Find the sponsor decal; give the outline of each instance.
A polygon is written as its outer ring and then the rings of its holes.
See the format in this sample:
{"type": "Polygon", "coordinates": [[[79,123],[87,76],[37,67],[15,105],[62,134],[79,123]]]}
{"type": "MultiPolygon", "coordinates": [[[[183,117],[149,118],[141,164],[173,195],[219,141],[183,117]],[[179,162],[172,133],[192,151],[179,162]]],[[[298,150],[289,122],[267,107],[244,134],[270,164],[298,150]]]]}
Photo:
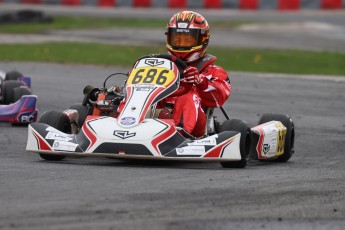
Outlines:
{"type": "Polygon", "coordinates": [[[191,31],[188,29],[176,29],[176,32],[181,33],[188,33],[191,31]]]}
{"type": "Polygon", "coordinates": [[[277,144],[276,155],[279,156],[283,154],[284,154],[285,139],[287,130],[285,126],[280,122],[278,123],[276,123],[275,126],[276,126],[278,130],[277,137],[278,139],[277,144]]]}
{"type": "Polygon", "coordinates": [[[269,152],[270,148],[270,145],[268,144],[264,144],[263,147],[263,152],[265,155],[269,152]]]}
{"type": "Polygon", "coordinates": [[[118,137],[122,139],[124,139],[136,136],[136,135],[135,131],[134,133],[130,133],[129,131],[115,130],[113,134],[113,135],[118,137]]]}
{"type": "Polygon", "coordinates": [[[35,116],[33,115],[25,116],[27,115],[23,115],[19,117],[18,120],[19,122],[24,123],[29,123],[34,122],[34,120],[35,116]]]}
{"type": "Polygon", "coordinates": [[[56,140],[64,141],[68,142],[69,141],[74,139],[70,137],[67,137],[69,136],[62,134],[64,133],[50,132],[52,131],[48,132],[45,138],[45,139],[56,140]]]}
{"type": "Polygon", "coordinates": [[[150,91],[154,89],[155,87],[152,85],[139,85],[135,87],[135,91],[150,91]]]}
{"type": "Polygon", "coordinates": [[[65,151],[74,152],[76,149],[78,145],[78,144],[68,142],[64,141],[55,140],[52,147],[53,147],[53,150],[61,151],[65,151]]]}
{"type": "Polygon", "coordinates": [[[193,94],[193,100],[196,107],[197,109],[199,107],[200,103],[200,98],[195,94],[193,94]]]}
{"type": "Polygon", "coordinates": [[[64,134],[64,133],[50,126],[45,129],[45,130],[49,132],[59,133],[60,134],[64,134]]]}
{"type": "MultiPolygon", "coordinates": [[[[176,149],[177,153],[182,153],[184,152],[184,149],[182,148],[178,148],[176,149]]],[[[179,155],[180,154],[178,154],[178,155],[179,155]]]]}
{"type": "Polygon", "coordinates": [[[211,137],[203,139],[192,141],[194,142],[188,143],[189,146],[194,145],[210,146],[213,146],[217,145],[216,139],[211,137]]]}
{"type": "Polygon", "coordinates": [[[120,123],[125,126],[128,126],[134,124],[136,121],[137,120],[133,117],[125,117],[121,119],[120,123]]]}
{"type": "Polygon", "coordinates": [[[200,156],[204,154],[205,154],[205,148],[206,147],[198,145],[200,146],[188,146],[176,149],[176,154],[181,156],[185,155],[189,155],[200,156]]]}
{"type": "Polygon", "coordinates": [[[161,61],[157,59],[145,59],[145,64],[146,64],[153,67],[156,66],[158,66],[164,64],[164,61],[161,61]]]}
{"type": "MultiPolygon", "coordinates": [[[[178,23],[178,27],[181,28],[187,28],[188,27],[188,23],[178,23]]],[[[181,32],[179,31],[177,30],[177,32],[181,32]]],[[[189,33],[189,30],[188,31],[189,33]]]]}

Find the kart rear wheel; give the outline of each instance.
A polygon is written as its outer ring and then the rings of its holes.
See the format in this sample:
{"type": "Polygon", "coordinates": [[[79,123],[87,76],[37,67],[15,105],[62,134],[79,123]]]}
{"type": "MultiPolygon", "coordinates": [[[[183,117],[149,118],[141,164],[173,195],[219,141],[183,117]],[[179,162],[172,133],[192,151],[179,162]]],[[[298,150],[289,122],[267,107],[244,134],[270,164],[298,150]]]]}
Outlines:
{"type": "Polygon", "coordinates": [[[81,104],[75,103],[77,104],[71,104],[73,105],[69,106],[69,109],[73,109],[78,111],[79,116],[78,123],[79,128],[81,128],[85,121],[87,116],[88,116],[89,106],[84,106],[81,104]]]}
{"type": "Polygon", "coordinates": [[[231,120],[227,120],[223,123],[220,132],[227,131],[236,131],[241,133],[240,146],[241,160],[237,161],[221,162],[221,165],[226,168],[242,168],[246,167],[248,158],[250,152],[251,136],[251,131],[246,121],[235,119],[229,119],[231,120]]]}
{"type": "Polygon", "coordinates": [[[284,154],[275,159],[274,161],[283,162],[287,162],[291,157],[294,152],[294,145],[295,133],[294,124],[292,120],[289,115],[281,114],[263,114],[260,119],[258,123],[259,125],[270,121],[280,121],[287,129],[285,140],[284,150],[284,154]]]}
{"type": "Polygon", "coordinates": [[[14,102],[15,102],[14,97],[14,89],[22,86],[26,86],[24,82],[13,80],[7,80],[9,81],[4,81],[2,85],[2,94],[3,98],[2,99],[4,104],[10,104],[14,102]]]}
{"type": "Polygon", "coordinates": [[[31,91],[26,87],[16,87],[18,88],[14,88],[14,94],[13,98],[14,102],[15,102],[21,99],[22,96],[27,95],[31,95],[31,91]]]}
{"type": "Polygon", "coordinates": [[[22,77],[24,76],[19,72],[17,71],[11,71],[7,73],[6,74],[5,78],[6,82],[8,80],[17,80],[22,77]]]}
{"type": "MultiPolygon", "coordinates": [[[[69,119],[67,115],[61,112],[55,111],[48,111],[43,114],[38,122],[46,124],[53,127],[62,132],[66,133],[70,133],[71,131],[71,125],[69,119]]],[[[61,155],[43,154],[39,154],[41,158],[42,158],[49,161],[58,161],[62,160],[67,156],[61,155]]]]}

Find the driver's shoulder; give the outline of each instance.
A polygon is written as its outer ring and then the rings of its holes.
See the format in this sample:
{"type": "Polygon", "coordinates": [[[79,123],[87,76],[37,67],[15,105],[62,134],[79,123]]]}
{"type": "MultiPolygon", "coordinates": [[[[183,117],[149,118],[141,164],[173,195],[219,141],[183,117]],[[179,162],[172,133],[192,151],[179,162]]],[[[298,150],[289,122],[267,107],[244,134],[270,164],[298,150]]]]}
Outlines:
{"type": "Polygon", "coordinates": [[[210,54],[205,54],[203,57],[189,64],[197,68],[199,72],[201,72],[206,68],[209,66],[214,64],[217,59],[217,57],[210,54]]]}

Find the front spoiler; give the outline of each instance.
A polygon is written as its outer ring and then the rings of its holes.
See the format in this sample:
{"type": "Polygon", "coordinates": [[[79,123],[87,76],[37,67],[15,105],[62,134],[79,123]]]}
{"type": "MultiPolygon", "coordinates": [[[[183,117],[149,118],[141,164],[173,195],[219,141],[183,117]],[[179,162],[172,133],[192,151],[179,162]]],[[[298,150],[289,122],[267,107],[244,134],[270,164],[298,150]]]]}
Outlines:
{"type": "Polygon", "coordinates": [[[120,159],[137,160],[143,160],[164,161],[179,161],[200,162],[221,162],[238,161],[238,159],[233,159],[214,157],[205,158],[187,157],[178,157],[158,156],[136,155],[117,154],[101,153],[84,153],[70,152],[58,151],[60,152],[53,151],[41,150],[37,151],[33,151],[27,150],[29,152],[42,154],[55,155],[65,156],[79,158],[89,157],[102,158],[120,159]]]}
{"type": "Polygon", "coordinates": [[[183,137],[178,133],[172,121],[168,120],[157,120],[149,119],[134,128],[118,130],[115,118],[103,117],[88,117],[82,128],[78,134],[65,134],[45,124],[39,123],[30,124],[28,128],[28,138],[26,151],[44,154],[59,155],[81,157],[102,157],[120,159],[168,160],[199,161],[241,161],[240,146],[241,133],[228,131],[196,140],[190,140],[183,137]],[[129,137],[125,138],[124,133],[129,137]],[[147,127],[151,128],[148,131],[147,127]]]}

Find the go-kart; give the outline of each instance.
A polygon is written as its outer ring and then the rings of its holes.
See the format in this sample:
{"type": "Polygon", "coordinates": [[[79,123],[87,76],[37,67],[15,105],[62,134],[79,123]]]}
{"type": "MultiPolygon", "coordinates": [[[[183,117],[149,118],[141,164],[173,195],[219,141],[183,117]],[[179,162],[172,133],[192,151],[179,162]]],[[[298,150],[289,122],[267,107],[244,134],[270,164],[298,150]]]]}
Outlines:
{"type": "Polygon", "coordinates": [[[204,137],[196,138],[189,134],[180,127],[175,126],[173,120],[168,116],[169,112],[168,108],[158,108],[157,103],[179,89],[180,80],[180,71],[186,67],[185,63],[173,56],[165,54],[158,54],[140,57],[133,67],[122,91],[114,86],[106,89],[106,79],[102,88],[85,87],[84,92],[85,96],[82,104],[75,104],[63,112],[49,111],[43,114],[39,123],[33,123],[29,125],[28,130],[27,151],[38,153],[44,160],[61,160],[68,156],[102,157],[124,159],[188,161],[220,162],[223,167],[242,168],[246,166],[249,158],[258,160],[285,161],[289,160],[293,152],[294,140],[294,125],[289,115],[271,114],[263,114],[257,126],[250,128],[247,122],[237,119],[230,119],[224,110],[222,110],[227,119],[221,126],[213,114],[213,109],[206,107],[207,123],[204,137]],[[125,103],[121,112],[117,115],[117,107],[124,97],[125,103]]]}
{"type": "Polygon", "coordinates": [[[27,124],[33,122],[37,120],[37,111],[36,107],[37,101],[37,96],[31,94],[31,78],[23,75],[17,71],[13,71],[6,73],[0,71],[0,122],[9,122],[14,125],[27,124]]]}

